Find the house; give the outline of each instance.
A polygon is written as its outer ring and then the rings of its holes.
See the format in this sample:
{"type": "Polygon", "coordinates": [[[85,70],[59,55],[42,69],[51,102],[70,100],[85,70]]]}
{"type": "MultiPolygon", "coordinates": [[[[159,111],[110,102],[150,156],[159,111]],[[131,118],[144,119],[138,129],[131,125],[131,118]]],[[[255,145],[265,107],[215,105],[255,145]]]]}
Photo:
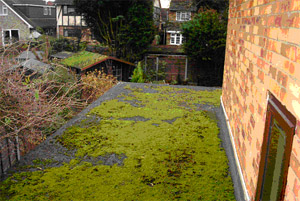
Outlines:
{"type": "MultiPolygon", "coordinates": [[[[114,57],[86,51],[82,51],[67,57],[60,62],[64,65],[69,67],[78,74],[80,74],[92,71],[99,70],[103,70],[106,74],[111,75],[112,75],[121,81],[130,81],[131,77],[132,74],[135,67],[135,64],[119,59],[114,57]]],[[[66,53],[62,54],[66,55],[66,53]]]]}
{"type": "Polygon", "coordinates": [[[184,42],[184,38],[182,34],[181,35],[182,30],[181,27],[182,23],[183,23],[192,19],[195,14],[197,10],[197,9],[192,0],[171,0],[170,5],[168,12],[168,21],[165,26],[166,38],[166,44],[169,45],[180,45],[184,42]]]}
{"type": "Polygon", "coordinates": [[[13,3],[12,1],[4,0],[0,0],[0,46],[4,46],[20,40],[23,41],[28,39],[31,31],[35,27],[34,23],[21,12],[13,7],[13,3]]]}
{"type": "MultiPolygon", "coordinates": [[[[38,27],[43,29],[44,34],[54,36],[56,35],[56,12],[55,7],[51,1],[41,0],[9,0],[14,8],[15,10],[19,10],[21,12],[29,19],[34,23],[34,28],[37,29],[38,27]]],[[[37,30],[40,31],[42,30],[37,30]]]]}
{"type": "Polygon", "coordinates": [[[50,2],[46,3],[45,1],[41,0],[0,0],[0,33],[1,31],[0,44],[5,45],[12,43],[16,41],[22,41],[27,40],[31,38],[38,37],[40,34],[34,31],[39,27],[43,29],[46,34],[51,35],[55,35],[56,24],[55,13],[55,8],[50,2]]]}
{"type": "Polygon", "coordinates": [[[55,3],[57,16],[56,14],[57,24],[57,37],[61,36],[75,38],[81,37],[80,38],[85,41],[88,41],[92,39],[92,35],[83,18],[83,16],[76,14],[74,5],[73,4],[73,0],[56,0],[55,3]]]}
{"type": "Polygon", "coordinates": [[[300,45],[300,5],[298,0],[287,1],[277,0],[272,1],[230,0],[225,63],[222,96],[222,105],[228,124],[229,134],[237,163],[237,167],[241,180],[246,200],[300,200],[300,45]]]}

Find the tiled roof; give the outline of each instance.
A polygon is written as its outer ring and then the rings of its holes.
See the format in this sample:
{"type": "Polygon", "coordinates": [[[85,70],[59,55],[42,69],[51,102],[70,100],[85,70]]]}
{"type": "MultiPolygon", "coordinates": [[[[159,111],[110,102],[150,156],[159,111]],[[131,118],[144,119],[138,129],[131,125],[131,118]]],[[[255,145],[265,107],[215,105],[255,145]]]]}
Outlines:
{"type": "Polygon", "coordinates": [[[35,23],[38,26],[42,28],[53,27],[57,26],[56,25],[56,19],[54,18],[31,18],[31,21],[35,23]]]}
{"type": "Polygon", "coordinates": [[[195,12],[197,10],[195,5],[194,4],[192,0],[171,0],[170,4],[170,8],[168,8],[172,11],[191,11],[195,12]]]}

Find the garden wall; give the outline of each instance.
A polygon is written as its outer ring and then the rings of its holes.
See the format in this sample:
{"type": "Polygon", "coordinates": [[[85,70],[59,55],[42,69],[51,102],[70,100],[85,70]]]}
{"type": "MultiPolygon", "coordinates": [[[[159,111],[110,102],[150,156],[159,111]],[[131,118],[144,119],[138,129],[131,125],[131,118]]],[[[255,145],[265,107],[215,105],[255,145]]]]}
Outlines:
{"type": "Polygon", "coordinates": [[[296,123],[295,134],[293,138],[287,175],[287,182],[284,191],[284,199],[292,201],[300,199],[300,45],[300,0],[230,0],[229,20],[228,26],[222,100],[224,109],[227,115],[233,143],[236,150],[236,157],[238,158],[241,174],[241,179],[244,183],[245,193],[249,200],[255,200],[259,178],[260,164],[261,160],[268,101],[269,94],[272,94],[296,119],[296,123]]]}
{"type": "Polygon", "coordinates": [[[183,82],[188,76],[188,64],[187,57],[184,55],[147,55],[145,58],[146,63],[147,67],[146,66],[147,70],[151,69],[156,72],[157,66],[159,71],[164,71],[166,76],[164,77],[166,78],[160,78],[169,81],[174,81],[179,79],[183,82]]]}

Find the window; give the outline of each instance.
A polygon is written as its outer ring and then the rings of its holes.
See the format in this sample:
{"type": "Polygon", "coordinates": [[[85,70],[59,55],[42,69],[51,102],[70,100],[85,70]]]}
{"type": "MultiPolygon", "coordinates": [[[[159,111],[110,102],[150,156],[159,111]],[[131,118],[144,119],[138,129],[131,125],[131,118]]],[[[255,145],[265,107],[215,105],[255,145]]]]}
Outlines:
{"type": "Polygon", "coordinates": [[[8,13],[8,11],[7,6],[3,5],[0,5],[0,15],[7,15],[8,13]]]}
{"type": "Polygon", "coordinates": [[[3,33],[3,37],[4,41],[3,39],[5,45],[8,44],[9,44],[19,41],[19,30],[4,30],[3,33]]]}
{"type": "Polygon", "coordinates": [[[117,78],[117,80],[121,81],[122,79],[122,67],[120,66],[113,66],[112,68],[113,72],[113,76],[117,78]]]}
{"type": "Polygon", "coordinates": [[[81,30],[79,29],[64,29],[64,36],[67,37],[79,37],[81,33],[81,30]]]}
{"type": "Polygon", "coordinates": [[[191,20],[191,12],[181,12],[177,11],[176,14],[176,20],[179,21],[187,21],[191,20]]]}
{"type": "Polygon", "coordinates": [[[75,11],[75,7],[71,6],[63,6],[63,15],[67,15],[74,16],[76,15],[75,11]]]}
{"type": "Polygon", "coordinates": [[[48,7],[44,7],[44,15],[48,15],[48,7]]]}
{"type": "Polygon", "coordinates": [[[51,7],[44,7],[44,13],[43,11],[44,15],[51,15],[51,7]]]}
{"type": "Polygon", "coordinates": [[[182,34],[176,33],[171,33],[170,42],[170,44],[175,45],[180,45],[184,42],[184,38],[182,34]]]}
{"type": "Polygon", "coordinates": [[[283,200],[286,185],[291,151],[293,138],[295,132],[296,120],[294,116],[286,110],[286,109],[274,96],[270,94],[270,98],[268,103],[266,124],[262,148],[261,153],[261,158],[259,170],[259,174],[257,186],[256,200],[283,200]]]}

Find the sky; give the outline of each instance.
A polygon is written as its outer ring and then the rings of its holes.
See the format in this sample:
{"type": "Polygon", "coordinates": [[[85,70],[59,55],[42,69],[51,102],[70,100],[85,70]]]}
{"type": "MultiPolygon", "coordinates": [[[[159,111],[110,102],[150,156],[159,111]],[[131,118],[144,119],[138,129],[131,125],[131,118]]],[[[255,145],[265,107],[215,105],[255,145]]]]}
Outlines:
{"type": "Polygon", "coordinates": [[[169,8],[170,0],[160,0],[161,2],[162,9],[163,8],[169,8]]]}

